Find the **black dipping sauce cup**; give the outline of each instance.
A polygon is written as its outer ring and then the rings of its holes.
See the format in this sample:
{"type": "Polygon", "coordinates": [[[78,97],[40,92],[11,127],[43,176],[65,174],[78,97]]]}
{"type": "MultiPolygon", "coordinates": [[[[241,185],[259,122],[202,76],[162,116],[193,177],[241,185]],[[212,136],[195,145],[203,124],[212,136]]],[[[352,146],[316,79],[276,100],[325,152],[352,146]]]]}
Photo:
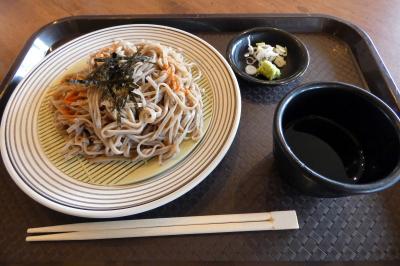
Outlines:
{"type": "Polygon", "coordinates": [[[280,173],[287,181],[300,189],[307,194],[322,197],[333,197],[377,192],[393,186],[400,178],[400,120],[394,111],[380,99],[367,91],[349,84],[324,82],[308,84],[296,88],[283,98],[275,111],[273,136],[274,146],[274,153],[280,173]]]}

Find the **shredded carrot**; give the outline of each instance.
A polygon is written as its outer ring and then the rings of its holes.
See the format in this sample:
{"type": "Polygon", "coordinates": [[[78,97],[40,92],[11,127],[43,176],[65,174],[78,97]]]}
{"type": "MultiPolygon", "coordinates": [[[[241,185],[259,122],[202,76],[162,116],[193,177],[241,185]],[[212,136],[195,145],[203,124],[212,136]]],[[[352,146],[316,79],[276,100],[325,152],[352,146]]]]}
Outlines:
{"type": "Polygon", "coordinates": [[[163,69],[167,71],[167,82],[170,87],[175,91],[177,92],[178,91],[181,89],[176,79],[175,73],[173,72],[173,68],[168,66],[166,63],[164,66],[163,64],[163,69]]]}
{"type": "Polygon", "coordinates": [[[69,108],[65,107],[59,107],[61,108],[57,108],[65,117],[68,121],[73,122],[74,120],[75,115],[69,108]]]}
{"type": "Polygon", "coordinates": [[[79,94],[79,92],[75,91],[71,92],[70,91],[64,99],[64,102],[67,104],[69,104],[75,101],[79,94]]]}
{"type": "Polygon", "coordinates": [[[71,104],[71,103],[83,98],[85,98],[87,96],[86,91],[74,91],[69,93],[68,93],[64,99],[64,103],[67,104],[71,104]]]}
{"type": "Polygon", "coordinates": [[[177,84],[176,77],[175,79],[175,74],[172,74],[171,77],[171,83],[172,87],[175,91],[179,90],[179,86],[177,84]]]}

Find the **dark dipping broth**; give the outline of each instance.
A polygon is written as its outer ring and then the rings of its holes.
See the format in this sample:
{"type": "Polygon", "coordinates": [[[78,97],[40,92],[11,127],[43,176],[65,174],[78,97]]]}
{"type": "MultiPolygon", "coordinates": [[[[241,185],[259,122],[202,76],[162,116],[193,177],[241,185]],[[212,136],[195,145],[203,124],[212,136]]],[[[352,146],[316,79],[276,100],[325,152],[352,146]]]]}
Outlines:
{"type": "Polygon", "coordinates": [[[320,174],[324,175],[342,182],[349,182],[356,183],[361,177],[365,169],[365,160],[364,153],[360,144],[354,136],[350,132],[333,121],[319,116],[310,116],[292,122],[286,130],[286,140],[294,154],[304,163],[313,170],[320,174]]]}
{"type": "Polygon", "coordinates": [[[337,89],[333,90],[327,89],[311,90],[294,98],[288,105],[282,120],[283,135],[289,148],[300,161],[313,171],[329,179],[344,183],[353,184],[357,183],[364,184],[374,182],[390,174],[396,167],[400,152],[400,145],[396,130],[384,113],[367,99],[353,92],[337,89]]]}

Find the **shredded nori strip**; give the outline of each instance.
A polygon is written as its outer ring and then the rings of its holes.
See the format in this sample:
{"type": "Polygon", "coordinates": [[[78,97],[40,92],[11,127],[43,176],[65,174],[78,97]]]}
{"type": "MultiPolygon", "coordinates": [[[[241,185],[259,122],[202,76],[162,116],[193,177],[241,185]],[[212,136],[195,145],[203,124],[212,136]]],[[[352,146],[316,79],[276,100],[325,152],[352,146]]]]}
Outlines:
{"type": "Polygon", "coordinates": [[[133,101],[135,104],[135,113],[138,114],[140,110],[138,103],[141,97],[132,92],[140,86],[134,82],[132,78],[135,63],[140,62],[149,62],[150,57],[137,54],[129,57],[119,56],[115,53],[112,53],[111,57],[105,58],[95,58],[94,61],[101,63],[88,75],[86,79],[72,79],[68,82],[75,84],[81,84],[87,86],[95,85],[99,89],[102,91],[102,99],[106,99],[113,103],[113,108],[117,110],[117,123],[121,124],[121,110],[124,108],[127,101],[133,101]]]}

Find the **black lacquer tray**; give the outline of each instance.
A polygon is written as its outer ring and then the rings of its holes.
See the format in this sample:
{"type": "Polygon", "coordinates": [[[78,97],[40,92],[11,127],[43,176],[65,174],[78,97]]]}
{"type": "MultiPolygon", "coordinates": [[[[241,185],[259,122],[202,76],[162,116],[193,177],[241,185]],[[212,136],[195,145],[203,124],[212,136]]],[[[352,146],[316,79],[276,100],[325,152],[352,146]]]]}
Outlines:
{"type": "Polygon", "coordinates": [[[25,243],[26,229],[31,227],[90,221],[55,212],[36,203],[16,187],[1,162],[0,195],[0,229],[0,263],[44,263],[65,262],[70,263],[161,260],[166,261],[274,261],[278,266],[280,261],[375,261],[374,265],[400,259],[400,210],[397,205],[400,200],[400,185],[378,194],[326,199],[309,197],[301,194],[283,180],[277,171],[272,154],[272,120],[276,103],[290,90],[302,83],[313,81],[338,81],[350,83],[368,89],[387,103],[398,113],[399,93],[369,37],[356,26],[336,18],[323,15],[242,15],[131,16],[86,16],[65,18],[46,25],[31,37],[0,85],[1,95],[0,107],[2,112],[12,91],[32,67],[43,57],[68,40],[97,29],[121,24],[144,23],[167,25],[185,30],[202,38],[214,46],[224,55],[228,43],[232,37],[244,30],[258,26],[270,26],[279,28],[293,33],[304,42],[310,52],[310,66],[300,80],[286,86],[268,87],[251,84],[239,79],[242,98],[242,116],[237,136],[225,158],[209,177],[193,190],[173,202],[149,212],[124,219],[254,212],[295,209],[299,218],[300,230],[238,233],[212,235],[180,236],[76,242],[44,243],[25,243]]]}

